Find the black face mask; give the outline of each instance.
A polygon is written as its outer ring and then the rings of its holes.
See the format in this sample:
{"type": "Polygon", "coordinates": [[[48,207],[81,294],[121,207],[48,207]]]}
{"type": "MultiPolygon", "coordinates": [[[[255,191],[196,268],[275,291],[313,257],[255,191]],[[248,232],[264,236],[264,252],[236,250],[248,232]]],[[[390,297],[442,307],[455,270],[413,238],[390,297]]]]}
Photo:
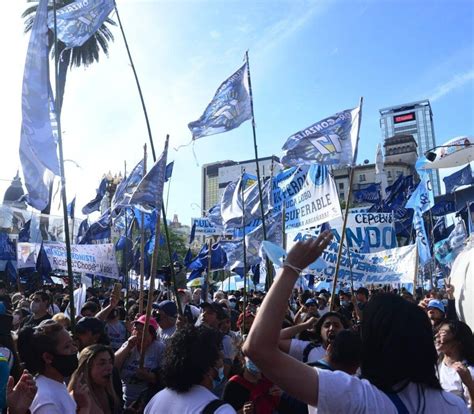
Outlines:
{"type": "Polygon", "coordinates": [[[77,354],[76,353],[69,355],[64,355],[54,354],[54,358],[52,363],[52,367],[56,369],[62,376],[66,377],[70,377],[77,368],[78,366],[78,361],[77,354]]]}

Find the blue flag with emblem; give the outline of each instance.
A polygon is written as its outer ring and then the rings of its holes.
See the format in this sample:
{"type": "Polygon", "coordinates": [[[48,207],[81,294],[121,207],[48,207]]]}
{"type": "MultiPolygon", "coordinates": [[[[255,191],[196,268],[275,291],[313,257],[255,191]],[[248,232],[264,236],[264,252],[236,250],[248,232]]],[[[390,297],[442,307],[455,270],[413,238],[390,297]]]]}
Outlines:
{"type": "Polygon", "coordinates": [[[431,257],[430,247],[429,244],[429,240],[427,236],[421,210],[419,209],[415,209],[413,219],[413,228],[415,232],[416,238],[416,242],[418,247],[418,251],[420,262],[423,266],[430,261],[431,257]]]}
{"type": "Polygon", "coordinates": [[[450,234],[447,238],[438,242],[434,246],[434,250],[435,256],[438,262],[444,265],[451,265],[456,257],[462,249],[464,245],[464,241],[467,237],[465,226],[463,220],[459,220],[450,234]]]}
{"type": "Polygon", "coordinates": [[[165,182],[167,182],[172,176],[174,165],[174,161],[173,161],[168,164],[167,164],[165,172],[165,182]]]}
{"type": "Polygon", "coordinates": [[[362,202],[379,203],[381,200],[380,188],[380,184],[374,183],[363,189],[354,192],[354,196],[357,202],[362,202]]]}
{"type": "Polygon", "coordinates": [[[74,219],[75,213],[75,207],[76,197],[74,197],[74,198],[67,206],[67,215],[72,219],[74,219]]]}
{"type": "Polygon", "coordinates": [[[101,181],[98,188],[96,190],[96,196],[90,201],[82,208],[82,213],[86,215],[93,213],[91,212],[99,211],[101,202],[106,193],[107,187],[107,179],[104,177],[101,181]]]}
{"type": "MultiPolygon", "coordinates": [[[[83,45],[90,37],[94,35],[107,18],[110,13],[115,7],[114,0],[76,0],[57,10],[56,15],[57,37],[65,44],[67,48],[79,47],[83,45]]],[[[54,12],[50,11],[48,18],[48,25],[50,29],[54,31],[54,12]]]]}
{"type": "Polygon", "coordinates": [[[132,195],[134,191],[142,179],[144,171],[144,160],[141,160],[133,169],[129,175],[121,181],[116,190],[111,203],[111,210],[114,211],[123,207],[129,206],[129,202],[132,195]]]}
{"type": "Polygon", "coordinates": [[[48,0],[40,0],[36,12],[31,32],[25,64],[22,91],[22,120],[19,153],[28,196],[28,203],[37,210],[42,210],[48,205],[50,188],[55,175],[60,175],[57,153],[57,130],[52,126],[55,121],[55,115],[53,109],[53,97],[49,77],[47,12],[48,0]]]}
{"type": "Polygon", "coordinates": [[[355,162],[357,155],[357,148],[358,130],[360,119],[360,107],[343,111],[317,122],[302,130],[294,134],[288,138],[282,148],[284,154],[281,158],[281,163],[286,166],[298,166],[315,163],[329,165],[351,165],[355,162]]]}
{"type": "Polygon", "coordinates": [[[247,62],[243,66],[221,84],[211,101],[200,118],[196,121],[188,123],[188,128],[192,131],[193,140],[204,137],[229,131],[238,127],[245,121],[251,119],[251,104],[247,78],[248,74],[247,62]]]}
{"type": "Polygon", "coordinates": [[[155,164],[150,170],[142,179],[131,196],[130,200],[130,204],[133,205],[138,209],[146,212],[150,212],[155,209],[160,213],[162,204],[166,165],[168,142],[168,138],[165,143],[165,147],[163,152],[155,164]]]}
{"type": "Polygon", "coordinates": [[[434,206],[434,197],[430,177],[427,171],[423,170],[419,170],[418,172],[420,176],[420,182],[415,190],[407,202],[404,208],[411,208],[415,210],[419,209],[423,213],[424,213],[434,206]]]}
{"type": "Polygon", "coordinates": [[[446,190],[446,194],[450,193],[456,190],[459,186],[470,185],[474,183],[474,180],[472,174],[472,170],[470,164],[467,164],[465,167],[448,176],[443,178],[445,184],[446,190]]]}

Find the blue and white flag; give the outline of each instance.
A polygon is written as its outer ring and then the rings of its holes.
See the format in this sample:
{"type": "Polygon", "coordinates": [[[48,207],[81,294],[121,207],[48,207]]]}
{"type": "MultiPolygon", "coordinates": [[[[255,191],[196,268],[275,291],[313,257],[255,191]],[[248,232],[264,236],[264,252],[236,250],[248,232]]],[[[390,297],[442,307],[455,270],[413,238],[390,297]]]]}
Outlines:
{"type": "Polygon", "coordinates": [[[415,210],[419,209],[423,213],[424,213],[434,206],[434,198],[433,189],[431,184],[431,180],[428,172],[423,170],[419,170],[418,172],[420,176],[420,182],[408,201],[405,206],[405,208],[411,208],[415,210]]]}
{"type": "Polygon", "coordinates": [[[36,269],[41,276],[43,280],[48,282],[52,279],[50,279],[50,274],[53,270],[51,264],[45,251],[43,243],[41,243],[41,245],[40,249],[38,253],[36,264],[36,269]]]}
{"type": "Polygon", "coordinates": [[[133,193],[130,200],[130,204],[143,211],[150,212],[155,209],[159,212],[161,211],[163,195],[163,190],[165,179],[166,162],[168,145],[168,138],[165,143],[165,147],[163,152],[155,164],[146,175],[142,179],[133,193]]]}
{"type": "Polygon", "coordinates": [[[51,122],[56,120],[53,110],[53,99],[49,76],[47,10],[48,0],[40,0],[37,9],[31,33],[26,59],[22,90],[22,121],[19,153],[28,196],[28,203],[36,209],[41,211],[48,205],[49,199],[50,186],[55,176],[60,174],[57,153],[57,139],[56,132],[51,122]]]}
{"type": "Polygon", "coordinates": [[[381,200],[381,196],[380,191],[381,187],[380,184],[374,183],[363,189],[354,192],[354,196],[357,202],[362,202],[379,203],[381,200]]]}
{"type": "Polygon", "coordinates": [[[195,220],[194,222],[191,229],[189,241],[189,244],[192,244],[195,238],[196,227],[196,223],[197,223],[195,220]]]}
{"type": "Polygon", "coordinates": [[[165,175],[165,182],[167,182],[172,176],[174,165],[174,161],[172,161],[166,166],[165,175]]]}
{"type": "MultiPolygon", "coordinates": [[[[89,228],[89,226],[88,219],[86,218],[80,223],[77,235],[76,236],[76,243],[79,244],[89,228]]],[[[29,240],[24,240],[27,241],[29,240]]]]}
{"type": "Polygon", "coordinates": [[[222,83],[215,94],[213,99],[207,107],[201,117],[196,121],[189,123],[188,127],[191,131],[193,136],[193,140],[204,137],[229,131],[236,128],[245,121],[252,118],[250,97],[248,83],[248,73],[247,62],[240,69],[222,83]]]}
{"type": "Polygon", "coordinates": [[[138,227],[141,231],[141,218],[143,214],[144,231],[145,230],[147,230],[154,234],[157,217],[157,213],[158,214],[156,210],[154,210],[150,213],[146,213],[134,207],[133,211],[138,227]]]}
{"type": "Polygon", "coordinates": [[[430,261],[431,257],[429,242],[426,232],[421,210],[419,209],[415,209],[413,220],[413,228],[415,232],[416,237],[416,241],[418,248],[418,253],[421,265],[424,265],[430,261]]]}
{"type": "Polygon", "coordinates": [[[133,169],[131,173],[125,178],[121,182],[118,186],[112,199],[111,206],[111,210],[114,211],[118,208],[127,207],[129,206],[129,202],[132,194],[142,179],[144,171],[144,160],[142,159],[133,169]]]}
{"type": "Polygon", "coordinates": [[[448,176],[443,178],[445,184],[446,190],[446,194],[450,193],[454,191],[459,187],[466,185],[470,185],[474,183],[474,181],[470,164],[467,164],[465,167],[448,176]]]}
{"type": "Polygon", "coordinates": [[[284,154],[281,158],[281,163],[286,166],[298,166],[315,163],[329,165],[354,165],[357,155],[357,148],[358,130],[360,119],[360,107],[349,110],[345,110],[322,120],[296,133],[288,138],[282,148],[284,154]]]}
{"type": "Polygon", "coordinates": [[[439,263],[446,265],[452,265],[456,257],[462,249],[464,245],[464,241],[467,237],[465,226],[463,220],[459,220],[456,224],[453,230],[449,236],[445,239],[438,242],[434,244],[434,250],[435,256],[439,263]]]}
{"type": "Polygon", "coordinates": [[[92,241],[98,240],[111,239],[111,229],[112,221],[110,209],[108,209],[96,222],[92,223],[86,231],[79,244],[91,244],[92,241]]]}
{"type": "MultiPolygon", "coordinates": [[[[65,44],[67,48],[80,47],[92,36],[97,32],[115,6],[114,0],[77,0],[64,6],[56,11],[57,37],[65,44]]],[[[48,25],[50,29],[54,31],[54,13],[52,10],[48,16],[48,25]]]]}
{"type": "Polygon", "coordinates": [[[91,214],[91,213],[96,211],[100,211],[100,208],[101,202],[106,193],[107,187],[107,179],[104,177],[101,181],[98,188],[96,190],[96,196],[90,201],[82,208],[82,213],[86,215],[91,214]]]}
{"type": "Polygon", "coordinates": [[[18,242],[29,242],[30,236],[31,219],[24,224],[23,228],[19,231],[18,238],[18,242]]]}

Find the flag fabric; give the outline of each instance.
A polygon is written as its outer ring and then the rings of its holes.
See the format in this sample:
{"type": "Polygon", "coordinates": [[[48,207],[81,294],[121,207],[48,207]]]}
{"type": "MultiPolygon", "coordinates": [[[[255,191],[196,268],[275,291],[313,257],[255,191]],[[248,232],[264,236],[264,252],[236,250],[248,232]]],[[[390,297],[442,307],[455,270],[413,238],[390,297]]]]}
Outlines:
{"type": "Polygon", "coordinates": [[[463,168],[448,176],[443,178],[445,184],[446,190],[446,194],[450,193],[454,191],[459,187],[465,185],[470,185],[474,183],[474,179],[472,175],[472,172],[470,164],[468,164],[463,168]]]}
{"type": "Polygon", "coordinates": [[[126,178],[124,178],[118,186],[112,199],[111,205],[111,209],[113,212],[118,209],[129,206],[129,202],[132,195],[134,191],[142,179],[144,172],[144,161],[142,158],[137,164],[126,178]]]}
{"type": "Polygon", "coordinates": [[[431,208],[431,212],[433,216],[444,216],[448,214],[453,213],[456,211],[455,204],[455,202],[450,200],[443,200],[438,202],[431,208]]]}
{"type": "Polygon", "coordinates": [[[17,255],[15,246],[13,242],[9,237],[7,233],[3,232],[0,232],[0,260],[15,260],[17,259],[17,255]]]}
{"type": "Polygon", "coordinates": [[[55,118],[52,92],[49,77],[47,12],[48,0],[40,0],[38,5],[31,32],[25,64],[22,91],[22,120],[19,152],[26,187],[28,195],[28,203],[36,209],[41,211],[48,205],[49,199],[50,186],[54,179],[54,175],[60,175],[57,153],[57,131],[53,126],[55,118]]]}
{"type": "Polygon", "coordinates": [[[30,238],[30,233],[31,219],[27,221],[26,222],[23,227],[19,232],[18,237],[18,242],[29,242],[30,238]]]}
{"type": "Polygon", "coordinates": [[[168,144],[168,140],[166,140],[164,151],[149,172],[143,177],[130,198],[130,204],[135,206],[138,209],[147,212],[151,212],[154,208],[160,213],[162,204],[166,165],[168,144]]]}
{"type": "Polygon", "coordinates": [[[78,245],[86,233],[89,228],[89,226],[88,219],[86,218],[80,223],[77,235],[76,236],[76,243],[78,243],[78,245]]]}
{"type": "Polygon", "coordinates": [[[188,267],[192,260],[192,253],[190,248],[189,248],[186,253],[185,257],[184,258],[184,263],[183,263],[186,268],[188,267]]]}
{"type": "Polygon", "coordinates": [[[220,203],[215,205],[209,209],[207,214],[207,218],[212,225],[216,227],[222,227],[223,225],[223,221],[221,213],[221,207],[220,203]]]}
{"type": "Polygon", "coordinates": [[[439,263],[446,265],[451,265],[456,257],[463,248],[464,241],[467,237],[465,226],[463,220],[459,220],[455,225],[453,230],[447,238],[436,243],[435,242],[434,248],[435,256],[439,263]]]}
{"type": "Polygon", "coordinates": [[[111,228],[112,222],[110,209],[108,209],[96,222],[92,223],[85,233],[81,240],[78,244],[91,244],[92,241],[107,239],[110,239],[111,235],[111,228]]]}
{"type": "Polygon", "coordinates": [[[242,67],[238,69],[235,73],[223,82],[215,93],[214,97],[205,110],[201,117],[196,121],[189,123],[188,127],[191,131],[194,140],[204,137],[229,131],[238,127],[245,121],[251,119],[252,115],[250,97],[248,83],[248,67],[246,62],[242,67]]]}
{"type": "Polygon", "coordinates": [[[286,166],[298,166],[316,163],[330,165],[354,165],[356,158],[357,140],[358,128],[360,120],[360,107],[343,111],[317,122],[310,126],[296,133],[288,138],[282,148],[284,154],[281,158],[281,163],[286,166]]]}
{"type": "Polygon", "coordinates": [[[374,204],[376,203],[380,203],[381,199],[380,184],[374,183],[363,189],[354,192],[354,197],[357,202],[369,202],[374,204]]]}
{"type": "Polygon", "coordinates": [[[172,176],[174,164],[174,161],[173,161],[169,163],[168,163],[165,170],[165,182],[167,182],[172,176]]]}
{"type": "Polygon", "coordinates": [[[189,244],[192,244],[194,240],[195,236],[196,228],[196,222],[195,220],[191,229],[189,241],[189,244]]]}
{"type": "Polygon", "coordinates": [[[101,202],[106,193],[107,187],[107,179],[104,177],[101,181],[98,188],[96,190],[96,196],[90,201],[82,208],[82,213],[86,215],[91,214],[91,213],[96,211],[100,211],[100,208],[101,202]]]}
{"type": "Polygon", "coordinates": [[[37,256],[36,267],[37,272],[41,275],[42,279],[47,281],[51,280],[50,278],[50,274],[52,271],[52,267],[46,253],[44,249],[43,243],[41,243],[41,246],[37,256]]]}
{"type": "Polygon", "coordinates": [[[434,206],[434,198],[433,191],[429,174],[423,170],[419,170],[418,172],[420,176],[420,182],[415,190],[407,202],[404,208],[411,208],[415,210],[419,210],[424,213],[434,206]]]}
{"type": "Polygon", "coordinates": [[[380,184],[380,189],[381,197],[384,198],[386,197],[386,187],[388,186],[387,175],[384,168],[384,160],[380,142],[377,146],[376,156],[375,171],[375,182],[380,184]]]}
{"type": "MultiPolygon", "coordinates": [[[[282,224],[283,226],[282,212],[277,212],[272,214],[270,212],[265,219],[266,231],[266,240],[281,246],[282,245],[283,231],[282,224]]],[[[264,239],[263,234],[263,225],[261,224],[245,236],[247,250],[247,254],[250,258],[255,257],[263,258],[260,248],[264,239]]]]}
{"type": "Polygon", "coordinates": [[[222,247],[220,243],[216,243],[211,246],[211,252],[210,269],[213,270],[219,270],[224,269],[224,268],[227,263],[227,257],[225,251],[222,247]]]}
{"type": "Polygon", "coordinates": [[[424,265],[429,262],[431,258],[430,246],[429,245],[429,240],[427,236],[421,210],[419,209],[415,209],[413,219],[413,228],[415,232],[416,238],[416,242],[418,246],[418,251],[420,262],[423,266],[424,265]]]}
{"type": "MultiPolygon", "coordinates": [[[[75,0],[75,1],[60,8],[56,12],[56,17],[57,37],[65,44],[67,48],[79,47],[83,45],[90,37],[94,35],[107,18],[110,13],[115,7],[114,0],[75,0]]],[[[54,31],[54,11],[51,11],[48,16],[48,25],[50,29],[54,31]]]]}
{"type": "Polygon", "coordinates": [[[13,261],[9,260],[6,264],[5,271],[7,278],[7,279],[11,285],[13,285],[17,283],[17,279],[18,275],[17,270],[14,264],[13,265],[13,261]]]}
{"type": "Polygon", "coordinates": [[[137,208],[133,208],[133,213],[139,229],[141,230],[141,218],[143,214],[144,229],[149,231],[154,234],[157,217],[157,212],[155,208],[151,213],[149,213],[143,212],[137,208]]]}
{"type": "Polygon", "coordinates": [[[76,197],[74,197],[74,198],[67,206],[67,215],[72,219],[74,219],[75,213],[75,207],[76,197]]]}

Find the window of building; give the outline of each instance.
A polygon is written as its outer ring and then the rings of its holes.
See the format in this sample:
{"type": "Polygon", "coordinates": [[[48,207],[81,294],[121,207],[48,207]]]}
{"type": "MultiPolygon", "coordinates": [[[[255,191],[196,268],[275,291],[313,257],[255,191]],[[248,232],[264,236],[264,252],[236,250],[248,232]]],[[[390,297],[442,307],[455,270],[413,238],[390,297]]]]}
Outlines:
{"type": "Polygon", "coordinates": [[[390,178],[391,178],[391,171],[388,171],[387,173],[387,177],[390,178]]]}
{"type": "Polygon", "coordinates": [[[365,174],[360,174],[359,176],[359,180],[360,182],[364,182],[366,181],[366,177],[365,174]]]}
{"type": "Polygon", "coordinates": [[[342,183],[339,183],[339,188],[340,190],[344,189],[344,183],[340,182],[342,183]]]}

